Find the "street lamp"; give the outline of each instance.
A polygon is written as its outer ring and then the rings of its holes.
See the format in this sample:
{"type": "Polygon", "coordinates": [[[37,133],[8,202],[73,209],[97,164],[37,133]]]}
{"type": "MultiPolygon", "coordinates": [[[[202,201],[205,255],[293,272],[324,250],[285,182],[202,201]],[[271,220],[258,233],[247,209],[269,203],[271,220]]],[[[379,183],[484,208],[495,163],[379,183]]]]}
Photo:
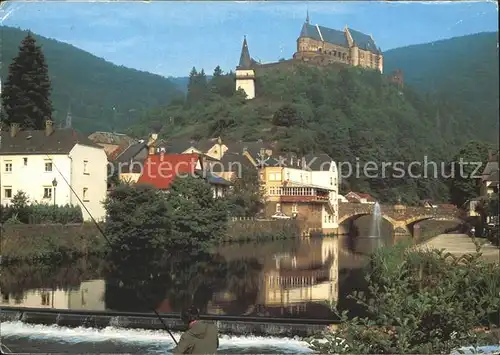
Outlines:
{"type": "Polygon", "coordinates": [[[53,190],[54,201],[53,203],[55,208],[56,204],[56,193],[57,181],[55,177],[52,182],[53,190]]]}

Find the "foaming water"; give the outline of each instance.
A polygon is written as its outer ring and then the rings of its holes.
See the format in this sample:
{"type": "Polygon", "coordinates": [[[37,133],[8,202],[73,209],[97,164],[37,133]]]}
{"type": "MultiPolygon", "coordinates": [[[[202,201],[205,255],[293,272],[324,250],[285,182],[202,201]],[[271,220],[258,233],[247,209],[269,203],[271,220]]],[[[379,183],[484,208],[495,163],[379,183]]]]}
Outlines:
{"type": "Polygon", "coordinates": [[[380,206],[378,202],[377,201],[374,205],[373,210],[372,221],[371,221],[369,237],[372,238],[380,238],[381,236],[381,231],[382,215],[380,206]]]}
{"type": "MultiPolygon", "coordinates": [[[[105,353],[116,351],[131,353],[167,353],[175,346],[169,334],[164,331],[126,329],[111,327],[100,329],[79,327],[75,328],[29,324],[18,322],[2,322],[0,325],[2,342],[16,352],[30,352],[32,348],[40,347],[39,351],[55,352],[62,349],[66,352],[78,353],[85,350],[94,352],[105,353]]],[[[306,342],[293,338],[262,337],[252,336],[233,336],[221,335],[219,351],[225,353],[310,353],[306,342]]],[[[180,338],[181,333],[173,333],[176,339],[180,338]]]]}

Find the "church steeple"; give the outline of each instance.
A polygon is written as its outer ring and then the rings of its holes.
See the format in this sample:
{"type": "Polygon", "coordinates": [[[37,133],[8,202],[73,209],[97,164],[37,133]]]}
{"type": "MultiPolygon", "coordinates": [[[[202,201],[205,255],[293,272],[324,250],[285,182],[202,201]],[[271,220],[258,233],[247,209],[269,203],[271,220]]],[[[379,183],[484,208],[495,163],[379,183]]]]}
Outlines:
{"type": "Polygon", "coordinates": [[[251,58],[249,52],[246,36],[244,36],[244,40],[243,42],[241,54],[238,68],[241,69],[250,69],[252,63],[251,58]]]}
{"type": "Polygon", "coordinates": [[[255,63],[251,58],[249,52],[246,36],[244,38],[239,64],[236,69],[236,90],[242,89],[246,95],[246,99],[253,99],[255,96],[255,71],[252,67],[252,64],[255,63]]]}
{"type": "Polygon", "coordinates": [[[309,12],[307,8],[306,19],[306,23],[309,24],[310,24],[310,21],[309,12]]]}

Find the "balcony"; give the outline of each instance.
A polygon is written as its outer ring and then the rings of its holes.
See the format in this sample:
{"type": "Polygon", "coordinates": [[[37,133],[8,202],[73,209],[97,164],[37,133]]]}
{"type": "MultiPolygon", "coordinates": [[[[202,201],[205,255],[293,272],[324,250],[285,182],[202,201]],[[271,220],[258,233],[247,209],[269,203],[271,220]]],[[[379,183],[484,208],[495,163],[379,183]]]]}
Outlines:
{"type": "Polygon", "coordinates": [[[328,191],[315,188],[311,187],[282,187],[279,192],[281,202],[290,202],[294,203],[299,202],[307,202],[328,203],[329,199],[329,195],[328,191]]]}

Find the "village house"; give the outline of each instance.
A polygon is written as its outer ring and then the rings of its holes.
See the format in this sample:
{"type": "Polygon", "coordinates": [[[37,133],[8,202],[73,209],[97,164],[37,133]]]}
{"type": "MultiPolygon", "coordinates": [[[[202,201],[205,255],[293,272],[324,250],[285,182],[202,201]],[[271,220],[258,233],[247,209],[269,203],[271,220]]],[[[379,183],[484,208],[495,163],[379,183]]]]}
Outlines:
{"type": "Polygon", "coordinates": [[[499,189],[499,166],[498,159],[499,161],[498,151],[496,152],[489,152],[489,156],[488,161],[482,173],[481,182],[481,196],[490,196],[495,193],[498,193],[499,189]]]}
{"type": "Polygon", "coordinates": [[[134,139],[124,134],[117,133],[111,132],[103,132],[99,131],[95,132],[88,136],[90,140],[98,145],[103,147],[109,159],[115,150],[123,146],[127,146],[134,143],[134,139]]]}
{"type": "Polygon", "coordinates": [[[218,176],[229,181],[233,181],[234,179],[242,177],[244,173],[250,170],[256,170],[256,168],[248,158],[246,155],[226,152],[223,156],[221,160],[213,163],[210,167],[210,170],[213,174],[218,176]]]}
{"type": "Polygon", "coordinates": [[[347,193],[345,197],[347,198],[348,202],[353,203],[371,204],[375,204],[376,203],[376,199],[370,195],[368,194],[356,192],[350,191],[352,192],[347,193]]]}
{"type": "Polygon", "coordinates": [[[338,227],[338,171],[335,163],[327,154],[309,155],[301,158],[291,154],[287,156],[269,157],[263,160],[259,173],[261,182],[264,188],[266,202],[265,215],[272,218],[294,218],[300,221],[301,228],[304,233],[316,232],[333,233],[338,227]]]}
{"type": "Polygon", "coordinates": [[[105,199],[107,194],[107,165],[108,161],[103,147],[99,146],[80,133],[72,129],[55,129],[52,121],[48,120],[44,130],[21,130],[17,124],[12,124],[8,132],[0,132],[0,158],[1,176],[0,181],[1,201],[2,205],[9,204],[18,190],[26,193],[32,203],[43,203],[57,205],[81,205],[84,220],[91,220],[91,216],[97,220],[104,220],[106,213],[102,203],[105,199]],[[80,203],[79,198],[83,201],[84,206],[90,211],[90,216],[80,203]]]}
{"type": "Polygon", "coordinates": [[[136,182],[150,184],[161,190],[167,190],[176,177],[188,175],[205,179],[210,185],[212,189],[214,198],[224,197],[228,193],[231,183],[228,181],[212,174],[204,168],[202,156],[196,153],[186,154],[167,154],[162,153],[158,154],[151,154],[145,159],[144,166],[142,173],[136,182]]]}

